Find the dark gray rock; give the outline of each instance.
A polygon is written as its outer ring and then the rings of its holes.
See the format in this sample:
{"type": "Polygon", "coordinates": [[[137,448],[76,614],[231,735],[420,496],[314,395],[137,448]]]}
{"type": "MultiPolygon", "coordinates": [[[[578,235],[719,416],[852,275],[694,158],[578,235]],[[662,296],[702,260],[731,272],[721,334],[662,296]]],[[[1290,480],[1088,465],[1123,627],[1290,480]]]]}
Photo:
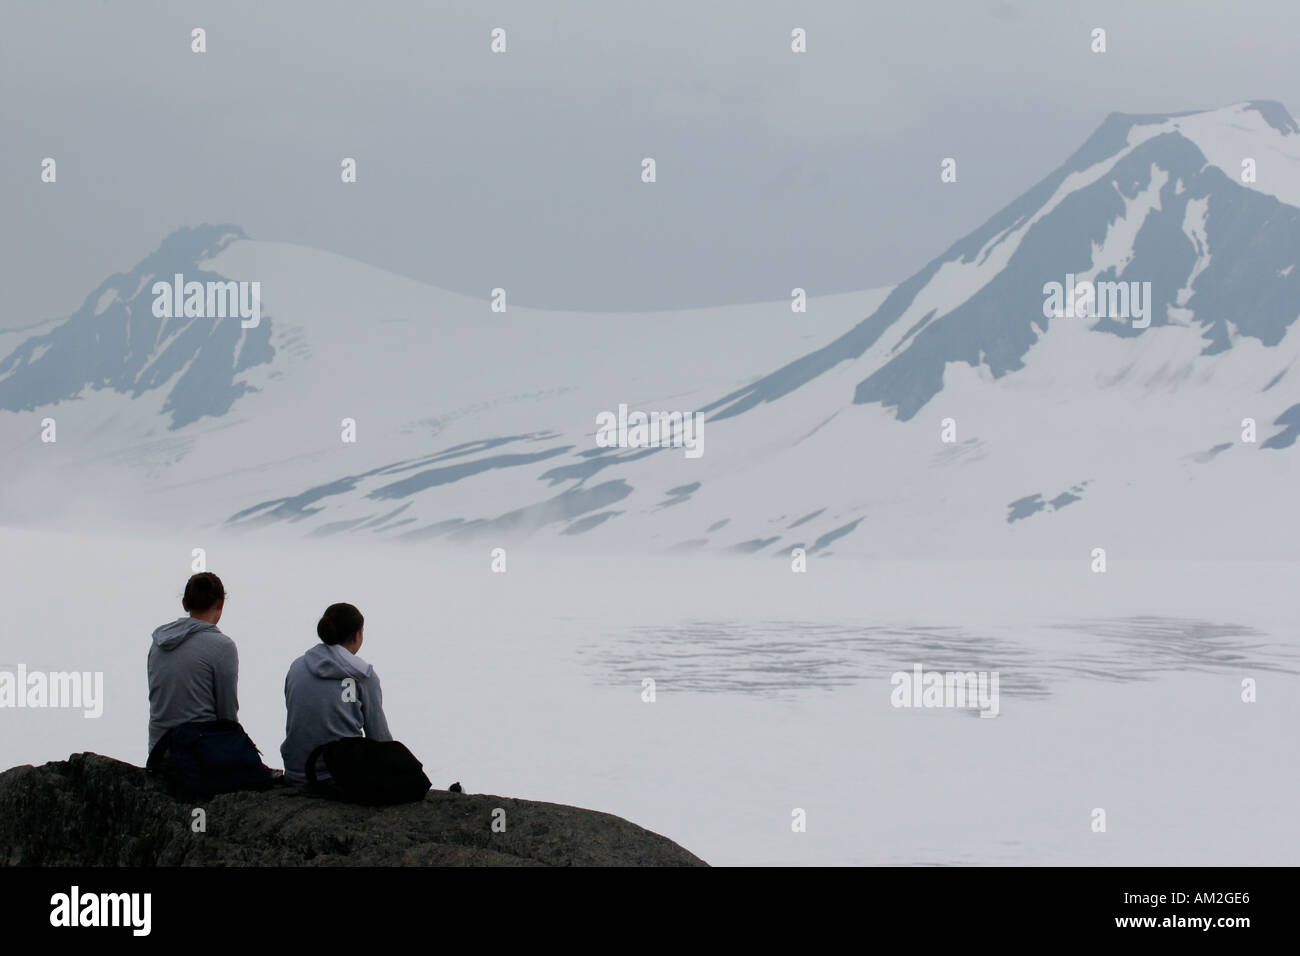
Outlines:
{"type": "Polygon", "coordinates": [[[40,766],[18,766],[0,774],[0,866],[567,866],[705,866],[704,862],[669,840],[613,815],[568,806],[487,795],[431,791],[422,802],[378,809],[327,801],[285,784],[265,792],[225,794],[194,804],[175,801],[141,768],[90,752],[40,766]],[[498,808],[505,810],[505,832],[492,832],[493,812],[498,808]],[[192,832],[195,807],[206,814],[206,832],[192,832]]]}

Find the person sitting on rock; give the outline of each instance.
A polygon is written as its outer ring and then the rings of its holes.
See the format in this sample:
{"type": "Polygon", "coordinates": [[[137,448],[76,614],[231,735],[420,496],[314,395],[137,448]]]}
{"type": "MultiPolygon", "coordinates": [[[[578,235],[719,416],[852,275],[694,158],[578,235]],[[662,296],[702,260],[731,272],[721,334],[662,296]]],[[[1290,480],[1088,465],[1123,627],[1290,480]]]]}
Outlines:
{"type": "Polygon", "coordinates": [[[226,592],[218,576],[208,571],[190,576],[184,590],[181,607],[189,614],[154,630],[147,660],[150,713],[148,739],[149,753],[167,731],[185,724],[222,720],[237,721],[238,652],[234,641],[216,627],[223,613],[226,592]]]}
{"type": "MultiPolygon", "coordinates": [[[[321,643],[312,647],[290,665],[285,681],[285,696],[287,713],[286,738],[281,747],[286,777],[294,783],[307,783],[305,767],[308,756],[319,746],[346,737],[364,737],[377,741],[392,741],[392,737],[383,711],[380,681],[372,666],[357,656],[363,641],[364,617],[355,606],[345,603],[329,605],[316,627],[321,643]]],[[[317,766],[317,778],[328,788],[330,776],[323,766],[317,766]]]]}

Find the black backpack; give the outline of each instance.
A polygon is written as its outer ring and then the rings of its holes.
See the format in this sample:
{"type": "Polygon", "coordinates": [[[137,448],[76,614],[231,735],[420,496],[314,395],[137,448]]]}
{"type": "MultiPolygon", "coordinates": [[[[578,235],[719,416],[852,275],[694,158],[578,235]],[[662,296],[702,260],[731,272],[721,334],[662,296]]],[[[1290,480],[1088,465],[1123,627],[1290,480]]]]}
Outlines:
{"type": "Polygon", "coordinates": [[[179,799],[188,800],[243,790],[265,790],[272,784],[273,771],[262,763],[259,751],[237,721],[220,719],[208,722],[190,722],[168,730],[157,743],[148,757],[146,768],[149,773],[161,776],[168,791],[179,799]]]}
{"type": "Polygon", "coordinates": [[[404,745],[396,741],[377,741],[363,737],[345,737],[316,747],[307,758],[305,772],[311,787],[343,801],[370,806],[382,806],[423,800],[432,783],[422,769],[422,765],[404,745]],[[319,757],[324,757],[325,765],[336,787],[336,794],[318,784],[315,765],[319,757]]]}

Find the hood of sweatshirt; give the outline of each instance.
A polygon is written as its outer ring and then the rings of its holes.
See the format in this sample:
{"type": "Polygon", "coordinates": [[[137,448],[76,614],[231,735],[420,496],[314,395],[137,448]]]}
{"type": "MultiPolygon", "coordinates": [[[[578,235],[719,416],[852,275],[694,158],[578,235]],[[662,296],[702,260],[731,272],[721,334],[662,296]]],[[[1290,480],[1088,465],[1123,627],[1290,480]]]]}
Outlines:
{"type": "Polygon", "coordinates": [[[155,629],[152,636],[154,644],[161,650],[167,651],[174,650],[190,637],[197,633],[210,630],[217,631],[215,624],[190,617],[184,617],[155,629]]]}
{"type": "Polygon", "coordinates": [[[304,654],[304,661],[309,673],[318,678],[337,680],[348,678],[366,679],[370,677],[373,671],[371,665],[339,645],[327,645],[322,643],[313,647],[304,654]]]}

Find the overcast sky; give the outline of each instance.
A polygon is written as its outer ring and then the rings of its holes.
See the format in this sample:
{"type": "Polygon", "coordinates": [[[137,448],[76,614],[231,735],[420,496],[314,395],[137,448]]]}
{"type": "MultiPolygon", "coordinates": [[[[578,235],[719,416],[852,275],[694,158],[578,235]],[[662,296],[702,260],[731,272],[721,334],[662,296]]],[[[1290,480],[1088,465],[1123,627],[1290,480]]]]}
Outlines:
{"type": "Polygon", "coordinates": [[[179,226],[233,221],[255,238],[313,245],[462,293],[483,296],[504,285],[512,304],[614,312],[785,298],[796,284],[817,295],[897,283],[1062,163],[1111,111],[1164,113],[1272,98],[1300,113],[1300,5],[1289,0],[1071,0],[855,2],[755,0],[525,0],[521,2],[48,2],[0,0],[0,327],[16,327],[70,312],[110,273],[129,269],[179,226]],[[941,184],[938,163],[949,155],[958,161],[958,183],[941,184]],[[340,183],[340,159],[356,157],[359,183],[340,183]],[[57,184],[40,182],[40,162],[48,155],[58,162],[57,184]],[[1092,28],[1108,30],[1108,53],[1089,52],[1092,28]],[[190,53],[190,30],[207,29],[208,53],[190,53]],[[506,29],[508,53],[490,53],[490,30],[506,29]],[[790,52],[790,30],[807,30],[808,53],[790,52]],[[658,182],[641,183],[641,159],[656,159],[658,182]]]}

